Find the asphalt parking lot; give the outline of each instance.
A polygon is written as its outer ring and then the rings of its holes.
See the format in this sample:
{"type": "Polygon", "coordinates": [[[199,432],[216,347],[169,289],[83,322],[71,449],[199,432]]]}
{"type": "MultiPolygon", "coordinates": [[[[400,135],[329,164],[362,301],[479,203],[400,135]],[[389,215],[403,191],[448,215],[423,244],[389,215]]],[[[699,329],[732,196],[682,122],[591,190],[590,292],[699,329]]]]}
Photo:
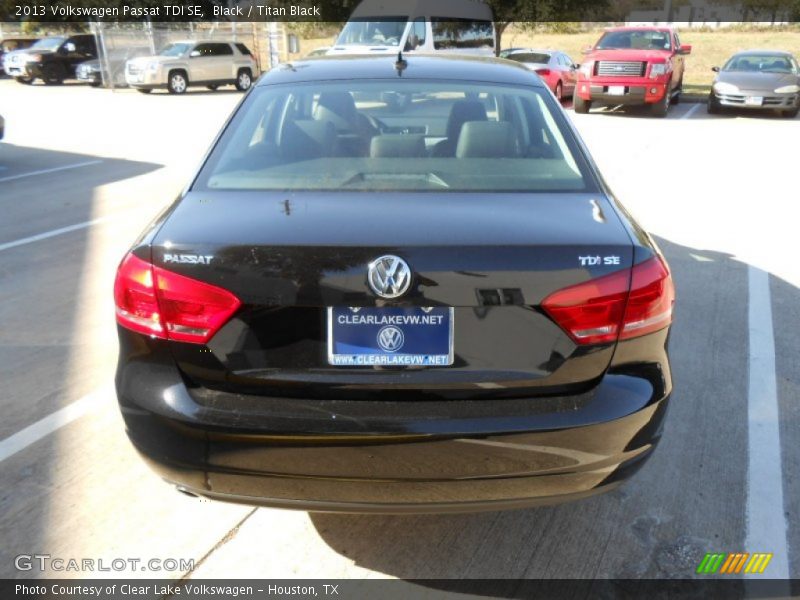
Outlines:
{"type": "MultiPolygon", "coordinates": [[[[6,119],[6,139],[0,143],[0,514],[0,576],[14,578],[41,577],[40,571],[15,569],[16,555],[43,553],[66,559],[195,559],[193,577],[602,578],[689,578],[706,552],[774,552],[765,576],[800,578],[800,352],[800,270],[796,252],[800,121],[753,115],[709,116],[703,104],[677,104],[665,120],[615,111],[570,116],[618,197],[656,238],[673,269],[678,297],[671,349],[675,387],[663,442],[638,476],[612,493],[566,505],[501,513],[435,516],[373,516],[318,514],[227,505],[194,499],[177,493],[149,471],[127,442],[112,388],[117,345],[111,289],[117,262],[142,228],[176,196],[241,94],[192,92],[180,97],[99,90],[80,85],[24,86],[0,79],[0,111],[6,119]]],[[[132,576],[184,577],[185,570],[130,570],[132,576]]],[[[49,572],[49,576],[84,577],[108,573],[49,572]]]]}

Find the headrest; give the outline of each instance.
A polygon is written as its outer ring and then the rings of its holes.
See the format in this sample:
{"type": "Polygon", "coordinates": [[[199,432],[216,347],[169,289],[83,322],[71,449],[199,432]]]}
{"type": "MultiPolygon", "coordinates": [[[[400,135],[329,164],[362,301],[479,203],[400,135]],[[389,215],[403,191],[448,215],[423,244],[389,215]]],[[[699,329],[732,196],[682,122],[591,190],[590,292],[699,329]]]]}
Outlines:
{"type": "Polygon", "coordinates": [[[405,157],[414,158],[426,156],[425,144],[423,135],[396,134],[384,134],[372,137],[370,145],[370,157],[374,158],[383,157],[397,157],[401,158],[405,157]]]}
{"type": "Polygon", "coordinates": [[[449,115],[446,132],[447,138],[454,141],[458,136],[464,123],[470,121],[485,121],[487,117],[485,106],[481,102],[473,100],[459,100],[453,104],[449,115]]]}
{"type": "Polygon", "coordinates": [[[499,122],[491,121],[472,121],[464,124],[461,131],[455,154],[457,158],[506,158],[517,157],[519,153],[516,135],[511,123],[503,121],[499,122]]]}
{"type": "Polygon", "coordinates": [[[328,92],[320,94],[317,106],[314,113],[314,118],[321,121],[328,121],[332,122],[337,130],[346,130],[351,129],[356,125],[357,111],[354,99],[350,93],[344,92],[328,92]]]}
{"type": "Polygon", "coordinates": [[[289,121],[284,126],[279,144],[282,156],[287,159],[302,160],[308,160],[331,155],[336,139],[336,134],[333,124],[328,121],[303,120],[289,121]]]}

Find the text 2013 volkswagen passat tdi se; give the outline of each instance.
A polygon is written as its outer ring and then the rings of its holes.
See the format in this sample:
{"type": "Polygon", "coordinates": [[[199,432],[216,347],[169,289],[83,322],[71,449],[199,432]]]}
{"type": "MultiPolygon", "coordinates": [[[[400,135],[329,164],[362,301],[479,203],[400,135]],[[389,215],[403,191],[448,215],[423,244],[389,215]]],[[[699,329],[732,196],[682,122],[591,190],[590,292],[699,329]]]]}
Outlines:
{"type": "Polygon", "coordinates": [[[131,442],[164,478],[192,494],[241,503],[324,511],[431,512],[513,508],[577,498],[612,488],[639,468],[658,442],[672,384],[666,349],[674,296],[670,271],[654,243],[614,199],[558,103],[533,72],[502,60],[417,57],[313,58],[272,69],[242,101],[184,194],[140,238],[120,264],[114,290],[121,351],[115,384],[131,442]]]}

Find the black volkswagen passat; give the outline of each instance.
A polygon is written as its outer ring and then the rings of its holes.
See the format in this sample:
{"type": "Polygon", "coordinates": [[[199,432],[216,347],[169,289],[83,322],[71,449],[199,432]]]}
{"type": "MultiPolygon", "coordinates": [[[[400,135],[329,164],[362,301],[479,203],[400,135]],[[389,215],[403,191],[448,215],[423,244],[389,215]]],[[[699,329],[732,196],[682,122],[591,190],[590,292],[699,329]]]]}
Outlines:
{"type": "Polygon", "coordinates": [[[666,348],[674,298],[670,272],[656,245],[612,196],[561,107],[533,72],[501,60],[414,57],[401,61],[386,57],[313,59],[284,65],[267,73],[236,110],[184,194],[143,234],[120,264],[114,290],[121,352],[115,384],[131,442],[164,478],[188,493],[234,502],[321,511],[431,512],[513,508],[577,498],[614,487],[641,466],[658,442],[672,384],[666,348]]]}

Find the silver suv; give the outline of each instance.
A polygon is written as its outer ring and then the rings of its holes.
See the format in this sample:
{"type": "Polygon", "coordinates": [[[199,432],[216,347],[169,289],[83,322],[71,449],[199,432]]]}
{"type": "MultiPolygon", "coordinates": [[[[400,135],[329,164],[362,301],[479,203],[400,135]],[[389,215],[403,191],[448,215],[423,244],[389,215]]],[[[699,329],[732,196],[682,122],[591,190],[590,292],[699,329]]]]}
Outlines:
{"type": "Polygon", "coordinates": [[[240,92],[249,89],[258,72],[257,65],[249,49],[241,43],[210,41],[180,41],[171,43],[164,47],[158,55],[131,59],[126,63],[125,78],[128,85],[144,93],[150,93],[153,89],[166,88],[171,94],[183,94],[189,86],[205,86],[213,90],[222,85],[233,84],[240,92]]]}

